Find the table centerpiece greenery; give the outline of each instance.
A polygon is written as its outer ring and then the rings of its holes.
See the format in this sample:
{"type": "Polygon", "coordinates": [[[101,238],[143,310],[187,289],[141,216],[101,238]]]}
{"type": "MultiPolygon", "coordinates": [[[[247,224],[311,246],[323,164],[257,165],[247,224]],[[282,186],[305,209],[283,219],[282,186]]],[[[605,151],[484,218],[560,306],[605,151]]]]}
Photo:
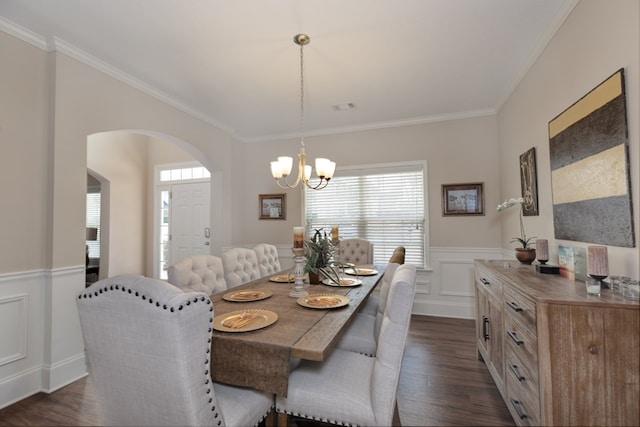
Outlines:
{"type": "Polygon", "coordinates": [[[322,229],[316,229],[312,238],[307,239],[304,243],[307,250],[306,256],[306,260],[304,268],[305,273],[309,273],[310,283],[319,283],[322,278],[328,279],[337,284],[340,284],[340,276],[335,267],[341,264],[334,259],[334,257],[337,247],[333,245],[331,238],[328,237],[326,232],[322,229]]]}

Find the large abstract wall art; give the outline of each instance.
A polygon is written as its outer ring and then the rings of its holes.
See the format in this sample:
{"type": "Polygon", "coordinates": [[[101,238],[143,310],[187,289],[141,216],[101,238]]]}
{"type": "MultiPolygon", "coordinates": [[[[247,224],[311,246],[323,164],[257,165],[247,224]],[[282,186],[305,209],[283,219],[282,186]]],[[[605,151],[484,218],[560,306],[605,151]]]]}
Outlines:
{"type": "Polygon", "coordinates": [[[573,105],[549,122],[549,136],[554,225],[555,238],[559,239],[624,247],[635,247],[635,238],[632,207],[628,153],[628,142],[624,74],[624,70],[620,69],[573,105]]]}

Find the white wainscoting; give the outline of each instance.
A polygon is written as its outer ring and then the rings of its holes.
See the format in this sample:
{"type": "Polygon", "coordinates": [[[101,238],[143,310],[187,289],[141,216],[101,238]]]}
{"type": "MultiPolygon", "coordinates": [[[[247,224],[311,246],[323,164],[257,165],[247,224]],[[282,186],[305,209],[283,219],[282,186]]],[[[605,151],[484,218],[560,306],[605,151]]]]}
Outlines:
{"type": "Polygon", "coordinates": [[[7,364],[26,357],[27,356],[28,318],[28,294],[18,294],[13,296],[0,297],[0,325],[5,325],[10,327],[0,327],[0,359],[0,366],[7,364]]]}
{"type": "Polygon", "coordinates": [[[41,391],[51,392],[86,375],[84,351],[77,313],[75,296],[84,286],[84,266],[63,269],[20,272],[0,275],[0,409],[41,391]]]}
{"type": "Polygon", "coordinates": [[[419,269],[417,277],[417,287],[413,310],[414,314],[428,315],[432,316],[474,319],[475,315],[474,266],[474,259],[503,259],[501,249],[491,248],[447,248],[431,247],[430,252],[431,265],[429,269],[419,269]]]}

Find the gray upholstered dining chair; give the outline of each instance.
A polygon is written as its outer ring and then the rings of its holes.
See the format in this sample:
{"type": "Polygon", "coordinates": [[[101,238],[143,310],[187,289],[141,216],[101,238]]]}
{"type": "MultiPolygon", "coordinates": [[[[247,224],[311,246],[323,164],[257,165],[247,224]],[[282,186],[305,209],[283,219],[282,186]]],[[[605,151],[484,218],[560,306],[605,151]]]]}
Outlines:
{"type": "Polygon", "coordinates": [[[274,396],[254,390],[213,383],[210,375],[213,316],[213,306],[207,294],[198,292],[185,293],[165,281],[130,275],[122,275],[96,282],[78,295],[77,302],[89,371],[94,383],[103,425],[176,426],[232,425],[237,426],[257,425],[272,411],[274,396]]]}
{"type": "Polygon", "coordinates": [[[210,255],[193,255],[184,258],[172,265],[168,267],[168,282],[180,288],[185,292],[203,292],[209,295],[227,289],[222,261],[221,258],[210,255]]]}
{"type": "Polygon", "coordinates": [[[256,254],[252,249],[237,247],[224,251],[221,255],[227,287],[232,288],[256,279],[261,277],[256,254]]]}
{"type": "Polygon", "coordinates": [[[343,425],[391,426],[397,413],[397,391],[415,291],[416,275],[415,265],[406,264],[398,267],[389,288],[388,300],[381,325],[376,356],[370,357],[337,348],[322,362],[302,361],[296,369],[291,372],[287,397],[276,396],[276,412],[343,425]]]}
{"type": "MultiPolygon", "coordinates": [[[[359,353],[369,356],[375,356],[378,342],[378,338],[385,309],[388,299],[389,287],[395,272],[400,265],[397,263],[389,263],[380,283],[380,294],[376,301],[375,314],[373,315],[362,311],[356,314],[354,318],[340,339],[336,347],[341,349],[359,353]]],[[[370,296],[368,300],[373,296],[370,296]]]]}
{"type": "Polygon", "coordinates": [[[256,255],[261,277],[264,277],[272,275],[281,271],[281,264],[280,264],[278,251],[276,246],[266,243],[262,243],[252,247],[256,254],[256,255]]]}
{"type": "MultiPolygon", "coordinates": [[[[378,288],[379,290],[378,295],[374,294],[370,295],[360,312],[366,314],[368,314],[372,316],[376,316],[378,312],[384,311],[384,305],[380,310],[379,303],[380,299],[379,295],[381,294],[384,287],[388,285],[390,281],[390,277],[385,281],[383,276],[382,284],[378,288]]],[[[395,264],[399,265],[404,264],[406,249],[402,246],[397,246],[394,250],[387,264],[395,264]]]]}
{"type": "Polygon", "coordinates": [[[360,238],[348,238],[340,241],[337,259],[342,262],[357,264],[373,264],[374,256],[374,244],[368,240],[360,238]]]}

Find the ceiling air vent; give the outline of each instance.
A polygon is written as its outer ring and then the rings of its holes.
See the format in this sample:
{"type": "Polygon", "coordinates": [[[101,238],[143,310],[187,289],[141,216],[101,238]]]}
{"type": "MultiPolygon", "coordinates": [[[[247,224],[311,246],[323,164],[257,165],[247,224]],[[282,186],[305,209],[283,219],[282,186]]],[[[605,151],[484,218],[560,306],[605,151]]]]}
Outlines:
{"type": "Polygon", "coordinates": [[[347,103],[345,103],[333,105],[333,109],[336,111],[344,111],[354,109],[356,108],[356,104],[351,102],[347,103]]]}

